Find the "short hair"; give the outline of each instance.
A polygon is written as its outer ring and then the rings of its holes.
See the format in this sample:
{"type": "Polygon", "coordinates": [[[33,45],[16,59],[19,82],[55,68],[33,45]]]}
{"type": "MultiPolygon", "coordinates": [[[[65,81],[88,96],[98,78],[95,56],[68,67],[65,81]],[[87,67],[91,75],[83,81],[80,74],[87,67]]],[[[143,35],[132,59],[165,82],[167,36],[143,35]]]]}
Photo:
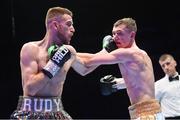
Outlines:
{"type": "Polygon", "coordinates": [[[172,58],[174,61],[174,57],[170,54],[169,54],[165,53],[167,54],[162,54],[159,59],[159,61],[163,61],[167,59],[168,58],[172,58]]]}
{"type": "Polygon", "coordinates": [[[52,21],[51,20],[56,18],[59,17],[61,18],[62,15],[67,14],[71,16],[72,18],[73,14],[69,9],[61,7],[52,7],[51,9],[50,7],[48,11],[47,11],[45,23],[47,27],[48,22],[52,21]]]}
{"type": "Polygon", "coordinates": [[[122,24],[126,25],[126,28],[128,28],[128,30],[137,32],[137,28],[136,21],[134,19],[130,18],[122,18],[124,19],[120,19],[114,23],[114,27],[116,27],[122,24]]]}

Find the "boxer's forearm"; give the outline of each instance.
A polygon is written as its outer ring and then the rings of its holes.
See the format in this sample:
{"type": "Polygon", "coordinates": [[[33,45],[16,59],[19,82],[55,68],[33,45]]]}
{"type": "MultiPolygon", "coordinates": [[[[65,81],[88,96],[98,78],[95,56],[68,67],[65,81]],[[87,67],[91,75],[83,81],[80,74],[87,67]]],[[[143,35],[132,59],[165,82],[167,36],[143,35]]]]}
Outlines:
{"type": "Polygon", "coordinates": [[[94,57],[95,54],[89,53],[77,53],[77,57],[79,57],[83,59],[89,59],[93,57],[94,57]]]}
{"type": "Polygon", "coordinates": [[[76,56],[76,60],[73,62],[72,66],[75,71],[81,75],[84,76],[90,73],[98,67],[99,66],[87,66],[85,62],[88,58],[87,59],[84,55],[83,57],[76,56]]]}

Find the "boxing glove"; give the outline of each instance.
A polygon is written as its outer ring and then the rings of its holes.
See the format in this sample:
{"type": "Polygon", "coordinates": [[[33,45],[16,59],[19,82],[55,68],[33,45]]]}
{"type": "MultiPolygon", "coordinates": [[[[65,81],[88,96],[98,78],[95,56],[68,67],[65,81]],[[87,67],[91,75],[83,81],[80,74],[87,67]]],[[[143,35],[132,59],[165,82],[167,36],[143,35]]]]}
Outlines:
{"type": "Polygon", "coordinates": [[[111,75],[107,75],[103,77],[100,79],[100,86],[101,94],[107,96],[111,94],[112,94],[112,93],[117,91],[117,89],[112,87],[112,85],[116,84],[116,82],[112,81],[116,78],[111,75]]]}
{"type": "Polygon", "coordinates": [[[123,78],[117,78],[111,75],[107,75],[105,76],[100,79],[100,83],[101,93],[103,95],[107,95],[105,96],[112,94],[112,93],[122,89],[125,89],[126,87],[125,83],[123,78]]]}
{"type": "Polygon", "coordinates": [[[42,72],[50,78],[50,79],[53,78],[60,69],[69,58],[70,60],[71,54],[68,48],[63,45],[59,47],[57,45],[53,45],[51,46],[50,46],[48,50],[48,54],[50,58],[46,65],[42,70],[42,72]]]}
{"type": "Polygon", "coordinates": [[[108,52],[110,52],[118,48],[116,44],[112,38],[112,36],[108,35],[104,37],[103,40],[103,48],[108,52]]]}

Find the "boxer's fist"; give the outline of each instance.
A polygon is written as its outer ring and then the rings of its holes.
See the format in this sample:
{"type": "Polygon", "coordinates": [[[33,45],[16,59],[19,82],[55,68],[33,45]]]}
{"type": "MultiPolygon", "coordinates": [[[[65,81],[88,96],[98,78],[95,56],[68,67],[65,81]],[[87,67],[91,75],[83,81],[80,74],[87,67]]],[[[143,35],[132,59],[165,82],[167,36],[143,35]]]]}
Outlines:
{"type": "Polygon", "coordinates": [[[63,45],[59,47],[56,45],[54,45],[52,46],[48,49],[48,52],[50,59],[47,63],[45,67],[42,70],[42,72],[50,78],[50,79],[55,76],[55,75],[60,69],[69,58],[70,60],[71,54],[68,48],[67,48],[63,45]]]}
{"type": "Polygon", "coordinates": [[[123,78],[117,78],[111,75],[108,75],[104,76],[104,77],[100,79],[100,83],[101,91],[102,95],[107,95],[105,96],[112,94],[112,93],[122,89],[125,89],[126,87],[125,82],[123,78]]]}
{"type": "Polygon", "coordinates": [[[116,44],[112,38],[112,36],[108,35],[104,37],[103,40],[103,48],[108,52],[110,52],[118,48],[116,45],[116,44]]]}
{"type": "Polygon", "coordinates": [[[114,81],[112,81],[116,78],[111,75],[107,75],[103,77],[100,79],[100,84],[101,94],[106,96],[112,94],[112,93],[117,91],[119,89],[115,88],[111,87],[115,84],[117,83],[114,81]]]}

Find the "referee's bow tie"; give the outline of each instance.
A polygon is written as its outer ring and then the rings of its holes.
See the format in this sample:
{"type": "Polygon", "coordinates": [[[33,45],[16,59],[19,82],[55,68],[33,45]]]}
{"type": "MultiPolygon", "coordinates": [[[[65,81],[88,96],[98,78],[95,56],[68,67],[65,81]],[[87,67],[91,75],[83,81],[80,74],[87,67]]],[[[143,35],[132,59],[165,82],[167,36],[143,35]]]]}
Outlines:
{"type": "Polygon", "coordinates": [[[178,75],[174,77],[169,77],[169,81],[171,81],[169,82],[179,80],[179,76],[178,75]]]}

